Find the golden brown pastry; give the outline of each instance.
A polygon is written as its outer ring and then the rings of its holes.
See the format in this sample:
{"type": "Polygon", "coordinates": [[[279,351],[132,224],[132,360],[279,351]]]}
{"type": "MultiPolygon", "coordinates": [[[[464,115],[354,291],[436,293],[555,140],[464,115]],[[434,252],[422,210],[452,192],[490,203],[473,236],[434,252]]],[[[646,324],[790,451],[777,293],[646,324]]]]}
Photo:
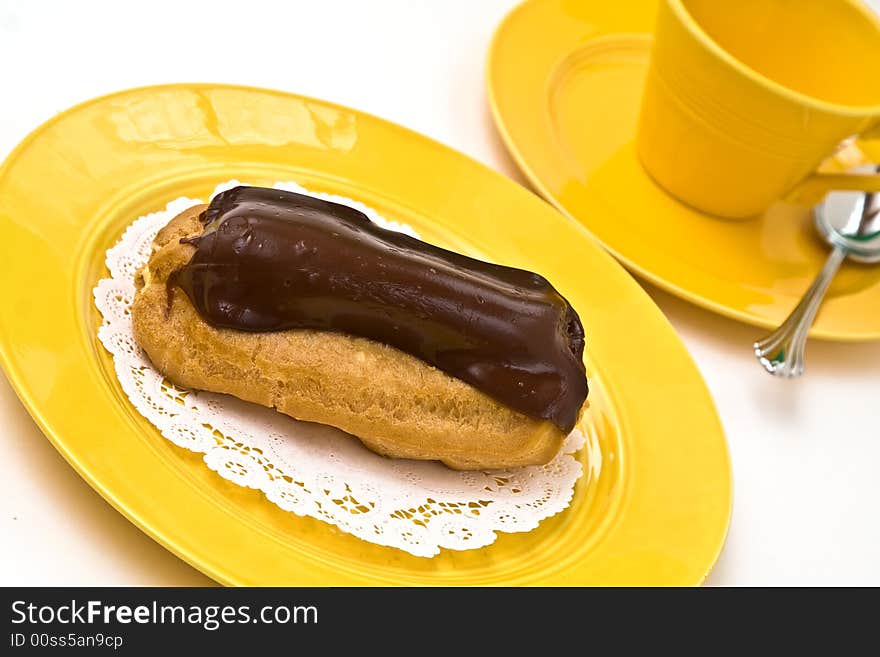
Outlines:
{"type": "MultiPolygon", "coordinates": [[[[269,297],[270,284],[283,269],[283,289],[296,288],[325,314],[327,301],[306,284],[319,285],[318,247],[309,252],[307,238],[293,241],[291,256],[276,252],[272,261],[240,261],[247,248],[263,257],[263,249],[278,248],[280,237],[271,235],[277,224],[261,224],[252,217],[260,215],[247,191],[260,188],[239,188],[218,196],[211,206],[197,206],[178,215],[157,234],[148,263],[137,273],[132,315],[135,338],[158,370],[178,385],[231,395],[275,409],[297,419],[333,425],[359,438],[369,449],[390,457],[438,460],[455,469],[494,469],[546,463],[557,453],[567,433],[578,416],[587,388],[556,394],[557,407],[547,409],[546,417],[530,416],[497,399],[507,394],[514,404],[528,405],[509,395],[528,395],[518,383],[549,387],[546,374],[523,372],[521,379],[496,379],[493,396],[401,349],[376,340],[352,334],[355,330],[371,331],[372,314],[353,318],[344,310],[353,297],[343,289],[342,271],[361,257],[341,249],[327,283],[341,299],[332,306],[336,322],[352,321],[350,332],[320,328],[284,328],[266,308],[300,317],[302,309],[269,297]],[[239,293],[250,288],[254,306],[244,308],[239,293]],[[300,250],[308,253],[312,264],[292,265],[300,250]],[[573,398],[577,408],[559,410],[573,398]]],[[[359,304],[372,303],[370,312],[378,312],[380,293],[392,283],[369,280],[353,299],[359,304]]],[[[480,385],[481,370],[458,351],[440,361],[448,370],[459,366],[480,385]]],[[[408,326],[394,317],[393,337],[408,326]]],[[[313,199],[303,203],[314,219],[313,199]]],[[[433,280],[443,277],[429,264],[433,280]]],[[[425,327],[424,307],[416,314],[425,327]]],[[[543,391],[534,386],[531,398],[543,391]]],[[[483,306],[493,300],[473,301],[483,306]]],[[[279,196],[279,203],[293,200],[279,196]]]]}

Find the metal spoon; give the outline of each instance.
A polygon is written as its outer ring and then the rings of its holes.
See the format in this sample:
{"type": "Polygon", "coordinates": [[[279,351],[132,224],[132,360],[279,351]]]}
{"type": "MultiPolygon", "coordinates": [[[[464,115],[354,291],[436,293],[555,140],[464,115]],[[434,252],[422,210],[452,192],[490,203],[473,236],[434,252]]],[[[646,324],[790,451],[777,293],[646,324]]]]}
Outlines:
{"type": "Polygon", "coordinates": [[[775,376],[786,378],[797,378],[803,373],[805,348],[808,334],[830,283],[844,260],[848,257],[856,261],[867,263],[880,263],[880,194],[856,192],[832,192],[814,210],[815,225],[822,238],[831,245],[832,249],[824,266],[797,306],[777,330],[754,344],[754,351],[759,361],[767,371],[775,376]]]}

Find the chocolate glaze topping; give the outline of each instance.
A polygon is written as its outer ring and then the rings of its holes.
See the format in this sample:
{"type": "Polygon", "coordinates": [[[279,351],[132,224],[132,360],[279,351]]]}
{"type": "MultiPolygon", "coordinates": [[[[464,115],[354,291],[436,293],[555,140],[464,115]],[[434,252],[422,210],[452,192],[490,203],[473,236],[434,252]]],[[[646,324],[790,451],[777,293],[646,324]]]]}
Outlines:
{"type": "Polygon", "coordinates": [[[202,318],[213,326],[260,332],[299,328],[342,332],[391,345],[469,384],[507,406],[530,417],[550,420],[566,433],[573,428],[588,391],[582,356],[585,336],[577,313],[546,279],[531,272],[485,263],[379,227],[354,208],[286,191],[252,187],[238,187],[217,195],[202,215],[203,235],[182,240],[197,247],[190,261],[168,282],[183,289],[202,318]]]}

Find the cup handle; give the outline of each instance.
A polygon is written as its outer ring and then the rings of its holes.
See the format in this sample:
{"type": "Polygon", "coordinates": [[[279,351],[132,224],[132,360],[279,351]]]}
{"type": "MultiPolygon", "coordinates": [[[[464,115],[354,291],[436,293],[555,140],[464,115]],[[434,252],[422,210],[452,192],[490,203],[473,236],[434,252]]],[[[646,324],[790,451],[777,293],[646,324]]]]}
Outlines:
{"type": "Polygon", "coordinates": [[[880,139],[880,120],[878,122],[864,131],[859,135],[859,139],[866,140],[876,140],[880,139]]]}
{"type": "Polygon", "coordinates": [[[814,173],[804,181],[794,190],[785,197],[785,201],[808,205],[814,205],[822,201],[826,194],[832,191],[856,191],[880,193],[880,174],[847,174],[825,173],[814,173]]]}
{"type": "MultiPolygon", "coordinates": [[[[795,203],[810,205],[814,205],[822,201],[825,195],[832,191],[856,191],[880,193],[880,173],[862,174],[816,172],[812,174],[786,195],[784,200],[795,203]]],[[[880,140],[880,120],[878,122],[861,133],[857,138],[861,141],[867,141],[880,140]]]]}

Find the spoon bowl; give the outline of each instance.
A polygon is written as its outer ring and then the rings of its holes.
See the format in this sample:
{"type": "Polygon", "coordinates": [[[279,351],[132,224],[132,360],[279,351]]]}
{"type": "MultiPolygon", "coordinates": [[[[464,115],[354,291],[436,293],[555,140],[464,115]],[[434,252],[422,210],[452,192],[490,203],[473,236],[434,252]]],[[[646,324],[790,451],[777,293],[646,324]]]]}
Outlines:
{"type": "Polygon", "coordinates": [[[830,193],[822,203],[816,207],[814,214],[816,228],[823,239],[833,246],[838,246],[847,250],[847,256],[855,261],[866,263],[880,263],[880,195],[846,191],[830,193]]]}

